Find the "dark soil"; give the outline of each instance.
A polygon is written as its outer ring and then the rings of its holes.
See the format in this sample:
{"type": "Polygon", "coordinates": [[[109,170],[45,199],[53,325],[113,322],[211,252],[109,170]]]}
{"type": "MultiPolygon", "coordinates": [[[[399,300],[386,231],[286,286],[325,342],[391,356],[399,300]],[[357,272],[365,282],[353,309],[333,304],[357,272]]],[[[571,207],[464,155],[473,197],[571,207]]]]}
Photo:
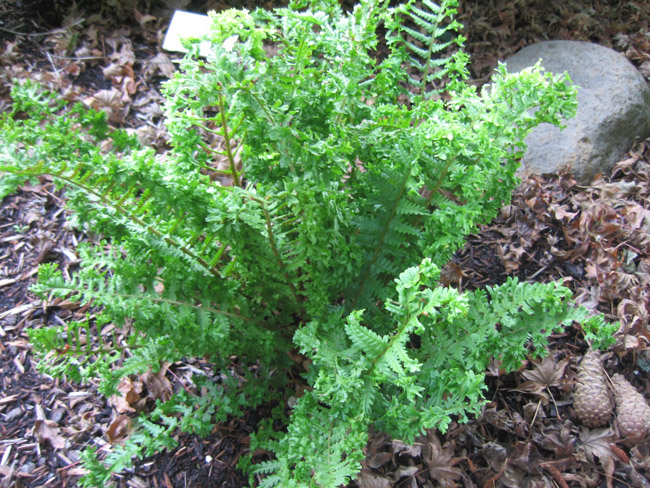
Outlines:
{"type": "MultiPolygon", "coordinates": [[[[604,175],[588,187],[579,187],[568,174],[526,178],[501,215],[469,240],[444,271],[446,282],[466,290],[503,283],[509,275],[531,281],[564,280],[579,302],[621,322],[617,345],[605,356],[608,374],[623,373],[646,398],[650,397],[649,313],[650,249],[647,224],[631,221],[629,216],[650,211],[650,141],[639,141],[610,175],[604,175]],[[635,186],[633,192],[616,192],[622,183],[635,186]],[[629,259],[622,263],[623,249],[629,259]]],[[[587,429],[576,420],[572,407],[575,368],[588,346],[576,327],[552,338],[548,362],[526,362],[518,373],[500,375],[496,364],[488,373],[487,404],[481,416],[464,425],[454,424],[446,434],[431,432],[410,448],[380,435],[373,435],[362,475],[354,487],[494,487],[545,487],[650,486],[650,445],[625,443],[614,424],[602,429],[587,429]],[[529,384],[530,373],[559,370],[558,379],[550,384],[529,384]]],[[[110,448],[107,431],[119,416],[115,403],[98,394],[96,385],[81,385],[37,373],[35,355],[28,341],[28,330],[82,318],[92,310],[65,301],[38,298],[29,291],[40,263],[56,261],[67,274],[75,272],[78,242],[91,239],[67,226],[64,197],[45,178],[2,200],[0,211],[0,487],[73,487],[83,471],[79,453],[86,447],[110,448]]],[[[9,107],[8,87],[16,80],[34,79],[67,97],[107,110],[113,125],[133,129],[144,141],[163,153],[165,149],[158,88],[167,75],[158,57],[161,40],[175,3],[166,1],[54,2],[39,0],[4,0],[0,5],[0,110],[9,107]],[[121,101],[98,102],[112,89],[125,96],[121,101]],[[105,71],[110,64],[120,67],[119,76],[105,71]]],[[[588,40],[619,50],[650,78],[650,8],[646,2],[593,1],[541,2],[534,0],[461,1],[460,20],[464,22],[474,84],[483,84],[499,60],[529,44],[546,39],[588,40]]],[[[217,427],[205,438],[179,433],[177,447],[136,462],[136,467],[113,477],[118,487],[243,487],[249,481],[236,467],[241,456],[248,453],[250,435],[269,412],[266,406],[217,427]]],[[[185,9],[203,13],[209,9],[256,7],[254,0],[176,2],[185,9]]],[[[182,388],[184,371],[190,366],[214,375],[211,365],[188,359],[187,363],[170,365],[167,378],[174,389],[182,388]]],[[[282,1],[256,4],[263,7],[282,6],[282,1]]]]}

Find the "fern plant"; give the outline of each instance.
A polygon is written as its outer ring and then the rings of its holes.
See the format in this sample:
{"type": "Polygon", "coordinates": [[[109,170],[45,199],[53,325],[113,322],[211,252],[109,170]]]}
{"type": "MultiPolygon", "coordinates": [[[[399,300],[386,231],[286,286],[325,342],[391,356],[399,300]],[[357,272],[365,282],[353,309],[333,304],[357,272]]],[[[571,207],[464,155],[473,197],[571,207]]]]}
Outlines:
{"type": "Polygon", "coordinates": [[[198,44],[188,41],[189,52],[176,75],[164,87],[171,152],[160,157],[121,131],[109,128],[104,116],[77,105],[70,107],[29,82],[14,88],[12,112],[1,117],[0,194],[4,196],[26,179],[48,174],[65,189],[73,223],[104,238],[99,245],[80,247],[81,268],[68,279],[54,265],[42,265],[34,292],[92,304],[98,312],[93,321],[29,332],[36,349],[48,353],[41,367],[82,381],[100,375],[102,392],[112,394],[121,378],[190,356],[210,357],[225,379],[216,384],[195,380],[204,397],[179,394],[136,421],[136,432],[124,447],[115,447],[102,464],[90,450],[84,455],[90,472],[81,482],[85,487],[106,484],[114,470],[130,466],[133,458],[170,445],[174,428],[205,434],[209,425],[273,398],[292,401],[261,427],[251,444],[273,451],[274,459],[250,467],[251,477],[265,487],[336,487],[355,478],[371,426],[408,442],[427,428],[445,429],[453,417],[465,420],[483,405],[484,372],[491,359],[500,360],[505,370],[516,369],[526,354],[542,354],[548,335],[574,320],[583,323],[588,340],[606,348],[614,326],[571,306],[568,289],[557,283],[545,285],[510,281],[498,287],[464,293],[439,285],[439,271],[472,231],[495,216],[517,184],[515,173],[527,133],[542,121],[559,125],[576,110],[575,90],[566,76],[547,75],[537,68],[510,75],[500,65],[489,88],[479,91],[467,83],[468,71],[453,0],[388,7],[388,1],[365,0],[345,14],[334,0],[293,1],[289,7],[272,11],[229,10],[214,15],[207,58],[198,57],[198,44]],[[103,337],[99,330],[109,323],[128,332],[125,342],[103,337]],[[234,356],[247,375],[243,381],[230,376],[228,362],[234,356]],[[383,39],[389,53],[380,60],[374,51],[383,39]],[[288,357],[293,348],[303,356],[302,368],[288,357]],[[291,368],[303,384],[287,381],[291,368]]]}

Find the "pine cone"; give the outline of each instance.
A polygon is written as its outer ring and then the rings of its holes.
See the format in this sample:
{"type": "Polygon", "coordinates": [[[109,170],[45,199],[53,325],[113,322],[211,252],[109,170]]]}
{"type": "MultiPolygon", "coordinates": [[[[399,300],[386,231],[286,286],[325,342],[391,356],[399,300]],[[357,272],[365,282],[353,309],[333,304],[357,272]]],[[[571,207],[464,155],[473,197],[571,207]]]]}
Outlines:
{"type": "Polygon", "coordinates": [[[650,434],[650,407],[643,396],[620,374],[615,374],[612,378],[616,402],[617,422],[621,436],[625,439],[633,442],[640,441],[650,434]]]}
{"type": "Polygon", "coordinates": [[[585,355],[578,368],[578,374],[574,390],[574,408],[576,415],[585,426],[590,427],[599,427],[607,424],[610,420],[613,409],[613,404],[611,395],[608,389],[605,375],[603,371],[599,353],[596,351],[589,350],[585,355]]]}

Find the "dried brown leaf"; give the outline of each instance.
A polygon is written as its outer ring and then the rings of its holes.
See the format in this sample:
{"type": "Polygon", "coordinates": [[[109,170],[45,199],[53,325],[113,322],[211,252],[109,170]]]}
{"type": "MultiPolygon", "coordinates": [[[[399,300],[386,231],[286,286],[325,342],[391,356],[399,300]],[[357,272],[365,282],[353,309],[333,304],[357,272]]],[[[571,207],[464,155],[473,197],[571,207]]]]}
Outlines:
{"type": "Polygon", "coordinates": [[[588,461],[594,463],[597,457],[603,465],[606,460],[616,457],[610,446],[615,442],[615,436],[610,428],[603,428],[601,429],[582,429],[579,434],[579,439],[582,443],[578,446],[578,450],[583,453],[588,461]]]}
{"type": "Polygon", "coordinates": [[[168,364],[165,364],[154,374],[151,369],[142,375],[142,380],[147,388],[149,396],[156,400],[168,401],[171,397],[173,392],[171,383],[165,376],[168,368],[168,364]]]}
{"type": "Polygon", "coordinates": [[[505,447],[495,442],[486,442],[479,451],[481,455],[489,465],[494,472],[499,472],[503,466],[507,458],[507,451],[505,447]]]}
{"type": "Polygon", "coordinates": [[[376,469],[382,466],[391,460],[393,454],[390,452],[379,452],[369,457],[366,461],[367,466],[371,468],[376,469]]]}
{"type": "Polygon", "coordinates": [[[124,123],[125,115],[129,108],[124,106],[124,100],[120,91],[115,88],[111,88],[110,90],[100,90],[84,100],[84,103],[88,106],[96,110],[102,110],[106,112],[111,123],[120,124],[124,123]]]}
{"type": "Polygon", "coordinates": [[[403,442],[399,440],[393,440],[391,444],[394,455],[406,455],[412,457],[419,457],[422,451],[422,447],[420,444],[408,445],[403,442]]]}
{"type": "Polygon", "coordinates": [[[127,65],[132,67],[136,60],[136,59],[130,39],[125,42],[121,42],[121,48],[119,52],[115,51],[111,56],[111,60],[116,63],[123,66],[127,65]]]}
{"type": "Polygon", "coordinates": [[[54,449],[63,449],[66,443],[64,438],[59,435],[59,426],[54,422],[46,419],[42,406],[36,404],[36,419],[33,426],[33,433],[39,442],[41,443],[48,441],[54,449]]]}
{"type": "Polygon", "coordinates": [[[597,179],[592,182],[591,187],[592,189],[600,191],[600,198],[607,203],[616,204],[623,198],[636,192],[637,183],[623,180],[608,183],[601,179],[597,179]]]}
{"type": "Polygon", "coordinates": [[[457,285],[461,285],[462,279],[466,276],[461,267],[457,264],[452,261],[450,261],[442,268],[440,276],[440,283],[444,286],[457,285]]]}
{"type": "Polygon", "coordinates": [[[391,488],[393,482],[387,478],[383,477],[364,469],[360,473],[356,481],[358,482],[359,488],[391,488]]]}
{"type": "Polygon", "coordinates": [[[134,8],[134,15],[136,20],[140,25],[143,29],[147,23],[154,21],[158,18],[153,15],[149,14],[143,14],[139,12],[137,8],[134,8]]]}
{"type": "Polygon", "coordinates": [[[391,446],[391,441],[390,437],[386,434],[381,432],[374,432],[371,436],[370,446],[371,452],[375,452],[380,449],[391,446]]]}
{"type": "Polygon", "coordinates": [[[457,486],[457,480],[462,477],[462,471],[458,468],[454,466],[463,459],[454,456],[454,445],[452,444],[445,448],[443,448],[438,438],[432,430],[427,435],[423,440],[423,464],[428,469],[431,479],[435,480],[442,488],[453,487],[457,486]]]}
{"type": "Polygon", "coordinates": [[[117,388],[119,394],[113,395],[109,398],[109,404],[115,408],[118,413],[123,414],[123,413],[140,411],[144,406],[146,399],[141,397],[142,389],[142,383],[139,381],[133,381],[129,378],[122,378],[117,388]]]}
{"type": "Polygon", "coordinates": [[[161,74],[167,78],[171,78],[176,70],[175,65],[171,61],[169,57],[165,53],[161,52],[154,57],[146,63],[145,71],[150,75],[154,75],[161,74]]]}
{"type": "Polygon", "coordinates": [[[563,424],[559,430],[550,431],[547,429],[534,435],[534,442],[540,447],[549,451],[553,451],[556,459],[571,457],[575,450],[575,436],[572,432],[572,423],[567,421],[563,424]]]}
{"type": "Polygon", "coordinates": [[[537,395],[546,403],[550,398],[549,388],[559,386],[564,375],[569,359],[567,358],[556,363],[551,357],[547,357],[539,361],[533,361],[533,369],[522,372],[521,374],[527,381],[520,384],[516,390],[537,395]]]}
{"type": "Polygon", "coordinates": [[[515,467],[508,464],[506,465],[502,475],[499,480],[500,482],[499,484],[508,488],[519,488],[527,485],[527,481],[525,473],[515,467]]]}
{"type": "Polygon", "coordinates": [[[119,415],[112,421],[108,428],[106,432],[107,439],[112,443],[117,444],[123,443],[126,438],[127,438],[132,427],[132,422],[130,418],[125,415],[119,415]]]}
{"type": "Polygon", "coordinates": [[[400,466],[395,472],[393,477],[395,481],[405,477],[412,477],[416,475],[420,470],[420,468],[416,466],[400,466]]]}
{"type": "Polygon", "coordinates": [[[569,361],[568,357],[556,363],[549,355],[540,361],[533,361],[534,368],[532,370],[521,372],[523,377],[530,381],[538,384],[546,388],[551,387],[558,386],[564,376],[564,373],[569,361]]]}
{"type": "Polygon", "coordinates": [[[122,75],[123,71],[122,66],[116,63],[111,63],[102,69],[104,77],[110,80],[118,76],[122,75]]]}
{"type": "Polygon", "coordinates": [[[530,442],[518,442],[515,444],[509,459],[509,464],[513,465],[524,472],[530,474],[539,474],[541,470],[539,463],[541,456],[535,445],[530,442]]]}

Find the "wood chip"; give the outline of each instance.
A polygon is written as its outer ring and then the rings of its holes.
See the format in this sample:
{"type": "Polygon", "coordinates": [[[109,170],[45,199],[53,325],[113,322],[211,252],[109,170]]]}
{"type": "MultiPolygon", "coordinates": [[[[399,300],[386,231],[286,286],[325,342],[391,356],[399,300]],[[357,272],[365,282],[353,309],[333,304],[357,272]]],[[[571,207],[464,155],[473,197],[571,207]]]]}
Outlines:
{"type": "Polygon", "coordinates": [[[0,288],[5,286],[10,285],[16,282],[18,280],[14,279],[4,279],[0,280],[0,288]]]}
{"type": "Polygon", "coordinates": [[[6,466],[9,458],[9,456],[12,450],[12,445],[9,445],[5,451],[0,462],[0,466],[6,466]]]}
{"type": "Polygon", "coordinates": [[[18,370],[19,370],[21,375],[25,373],[25,369],[23,365],[20,361],[18,357],[14,357],[13,362],[18,370]]]}
{"type": "Polygon", "coordinates": [[[0,398],[0,405],[3,405],[11,403],[16,399],[18,398],[18,395],[17,394],[13,394],[2,398],[0,398]]]}
{"type": "Polygon", "coordinates": [[[19,315],[23,314],[25,312],[35,310],[41,307],[40,301],[38,302],[25,304],[17,306],[0,314],[0,320],[10,316],[19,315]]]}

